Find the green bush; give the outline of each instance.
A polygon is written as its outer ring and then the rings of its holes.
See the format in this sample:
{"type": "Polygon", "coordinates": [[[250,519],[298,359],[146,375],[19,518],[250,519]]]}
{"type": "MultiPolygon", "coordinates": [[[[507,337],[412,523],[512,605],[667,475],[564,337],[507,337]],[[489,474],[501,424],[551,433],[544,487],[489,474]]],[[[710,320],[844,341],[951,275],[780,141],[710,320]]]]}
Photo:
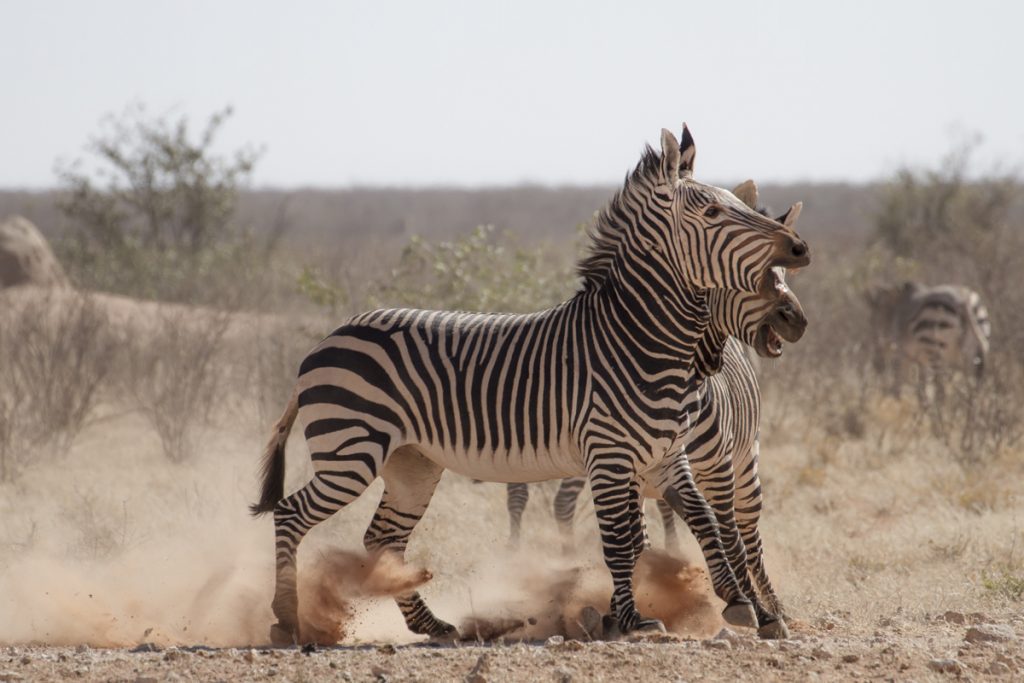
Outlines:
{"type": "Polygon", "coordinates": [[[155,299],[210,303],[245,296],[259,277],[284,225],[280,225],[261,241],[233,221],[240,188],[248,181],[259,154],[253,149],[243,149],[226,158],[214,152],[216,137],[231,114],[230,108],[213,115],[196,139],[184,117],[172,123],[163,118],[149,119],[142,107],[135,107],[119,118],[111,118],[88,148],[97,166],[87,170],[82,160],[58,169],[64,195],[59,207],[69,223],[69,231],[56,247],[74,281],[86,288],[155,299]]]}
{"type": "MultiPolygon", "coordinates": [[[[554,253],[543,246],[529,247],[520,246],[510,233],[496,231],[493,226],[484,225],[457,239],[435,242],[416,236],[411,238],[387,277],[377,280],[366,295],[368,305],[379,307],[408,307],[429,309],[511,313],[536,311],[552,306],[570,297],[576,286],[573,255],[570,250],[554,253]]],[[[318,271],[306,267],[299,279],[299,288],[310,301],[335,310],[350,302],[344,288],[327,282],[318,271]]]]}

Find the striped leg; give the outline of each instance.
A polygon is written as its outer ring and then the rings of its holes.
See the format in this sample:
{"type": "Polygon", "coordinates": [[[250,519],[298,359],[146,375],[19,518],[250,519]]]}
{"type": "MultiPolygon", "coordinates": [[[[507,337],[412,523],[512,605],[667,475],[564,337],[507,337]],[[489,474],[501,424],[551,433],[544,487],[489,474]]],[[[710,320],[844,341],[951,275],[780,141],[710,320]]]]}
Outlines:
{"type": "Polygon", "coordinates": [[[565,478],[561,482],[553,503],[554,514],[562,539],[562,546],[563,552],[567,553],[571,551],[574,545],[573,540],[574,517],[578,498],[586,482],[585,478],[581,477],[565,478]]]}
{"type": "Polygon", "coordinates": [[[700,493],[693,479],[689,464],[683,454],[671,458],[660,475],[658,487],[666,503],[686,522],[697,541],[708,565],[708,573],[716,595],[727,604],[722,614],[726,622],[735,626],[757,627],[757,616],[748,593],[743,590],[730,563],[720,535],[718,521],[712,508],[700,493]]]}
{"type": "Polygon", "coordinates": [[[514,549],[518,548],[520,544],[521,528],[522,517],[529,498],[529,485],[525,483],[507,483],[507,507],[510,523],[510,531],[509,546],[514,549]]]}
{"type": "Polygon", "coordinates": [[[632,530],[633,538],[633,546],[635,558],[638,560],[644,550],[651,546],[647,530],[646,519],[644,512],[644,500],[641,494],[641,488],[638,480],[634,480],[630,490],[630,515],[633,520],[633,526],[632,530]]]}
{"type": "MultiPolygon", "coordinates": [[[[762,636],[772,638],[786,637],[788,633],[777,615],[767,609],[761,601],[751,581],[746,546],[741,536],[736,517],[737,482],[733,467],[733,460],[723,451],[711,451],[710,458],[719,464],[710,475],[701,478],[700,489],[708,493],[707,500],[716,518],[720,535],[729,563],[743,593],[751,599],[757,619],[757,625],[762,636]]],[[[756,478],[756,459],[751,470],[756,478]]]]}
{"type": "Polygon", "coordinates": [[[613,586],[611,609],[623,634],[639,629],[650,629],[665,630],[660,620],[642,618],[636,607],[632,584],[636,558],[634,543],[638,522],[634,519],[639,506],[633,502],[635,485],[633,472],[619,463],[604,465],[593,461],[588,471],[602,543],[605,562],[612,576],[613,586]]]}
{"type": "Polygon", "coordinates": [[[755,441],[753,449],[754,456],[749,476],[745,476],[737,491],[736,514],[737,525],[745,548],[748,570],[768,610],[784,619],[785,612],[781,602],[767,574],[763,556],[763,546],[758,527],[762,506],[762,492],[757,467],[757,453],[760,445],[755,441]]]}
{"type": "Polygon", "coordinates": [[[299,632],[296,553],[301,540],[310,529],[359,497],[376,477],[377,463],[369,456],[358,456],[363,467],[356,471],[343,473],[321,470],[301,489],[279,501],[274,509],[276,556],[276,583],[272,609],[278,621],[270,630],[273,644],[296,644],[302,636],[299,632]]]}
{"type": "Polygon", "coordinates": [[[675,521],[676,516],[674,511],[670,505],[663,500],[656,500],[657,506],[662,523],[664,532],[664,546],[666,551],[678,554],[681,550],[681,545],[675,521]]]}
{"type": "MultiPolygon", "coordinates": [[[[442,468],[411,447],[400,448],[388,458],[382,473],[385,484],[384,493],[364,537],[364,547],[371,552],[394,552],[404,557],[408,539],[427,508],[443,472],[442,468]]],[[[455,627],[437,618],[427,606],[417,591],[396,597],[396,601],[410,631],[438,638],[458,636],[455,627]]]]}

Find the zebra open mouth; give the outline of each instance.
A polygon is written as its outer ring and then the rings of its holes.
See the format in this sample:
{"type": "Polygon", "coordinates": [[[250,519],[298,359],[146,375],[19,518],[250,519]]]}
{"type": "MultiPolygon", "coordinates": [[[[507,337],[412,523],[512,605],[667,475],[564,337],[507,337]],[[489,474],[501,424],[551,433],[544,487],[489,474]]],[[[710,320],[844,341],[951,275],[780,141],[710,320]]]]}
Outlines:
{"type": "Polygon", "coordinates": [[[755,349],[761,356],[771,358],[777,358],[781,356],[783,352],[783,340],[775,331],[769,322],[764,322],[758,329],[755,349]]]}

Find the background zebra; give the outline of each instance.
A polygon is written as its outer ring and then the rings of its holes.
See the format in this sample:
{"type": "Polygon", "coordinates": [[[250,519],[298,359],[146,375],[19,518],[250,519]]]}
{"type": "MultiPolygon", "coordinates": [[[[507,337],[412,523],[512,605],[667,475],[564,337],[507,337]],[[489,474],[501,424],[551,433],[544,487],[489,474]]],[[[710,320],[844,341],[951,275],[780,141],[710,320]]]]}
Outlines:
{"type": "MultiPolygon", "coordinates": [[[[765,357],[778,357],[782,352],[781,338],[796,342],[802,335],[807,322],[797,297],[786,287],[783,270],[776,269],[777,287],[785,295],[778,299],[724,291],[709,295],[712,322],[701,341],[709,358],[721,358],[720,374],[715,362],[697,365],[695,390],[699,395],[700,413],[684,437],[684,448],[675,457],[688,459],[699,491],[712,506],[729,561],[746,595],[754,596],[751,578],[772,614],[763,614],[755,599],[759,623],[762,627],[775,623],[775,615],[781,615],[781,604],[765,570],[758,524],[762,505],[758,466],[760,418],[760,393],[756,376],[743,346],[729,335],[733,335],[765,357]]],[[[577,499],[586,482],[582,477],[563,480],[554,501],[554,512],[562,534],[564,547],[570,547],[577,499]]],[[[521,519],[528,496],[527,484],[509,483],[507,501],[512,531],[512,543],[518,542],[521,519]]],[[[672,506],[665,500],[657,501],[665,531],[667,545],[678,545],[672,506]]],[[[687,492],[694,483],[686,478],[690,470],[681,471],[669,488],[687,492]]],[[[695,534],[700,533],[701,519],[683,515],[695,534]]],[[[770,634],[784,634],[784,624],[780,623],[770,634]]],[[[794,211],[779,220],[795,220],[799,207],[794,211]]],[[[756,205],[756,187],[748,202],[756,205]]]]}
{"type": "MultiPolygon", "coordinates": [[[[658,472],[680,432],[698,340],[709,323],[706,287],[756,292],[770,287],[771,267],[809,264],[808,248],[792,229],[756,213],[727,191],[692,180],[695,146],[685,126],[682,143],[663,129],[661,154],[648,148],[622,188],[599,215],[587,256],[577,265],[584,285],[571,299],[551,309],[527,315],[498,315],[391,309],[358,315],[318,344],[302,362],[295,390],[263,456],[263,490],[253,514],[274,511],[277,571],[271,637],[278,642],[295,642],[298,634],[296,571],[296,549],[308,530],[357,498],[380,475],[386,490],[363,540],[367,550],[402,552],[446,468],[486,481],[533,481],[587,475],[593,493],[605,559],[613,580],[612,610],[622,631],[664,627],[657,620],[640,618],[632,592],[632,573],[641,543],[640,474],[658,472]],[[315,474],[302,489],[284,497],[284,444],[296,416],[302,422],[315,474]]],[[[396,599],[410,630],[434,636],[452,636],[456,629],[434,616],[417,592],[396,599]]],[[[727,597],[726,620],[752,625],[751,602],[740,593],[727,597]]]]}
{"type": "Polygon", "coordinates": [[[873,360],[876,370],[890,375],[893,391],[898,392],[905,382],[908,365],[917,367],[920,374],[918,385],[922,395],[929,379],[934,380],[938,400],[944,395],[944,382],[947,375],[954,372],[963,372],[978,379],[982,377],[990,345],[991,329],[988,312],[977,292],[964,286],[954,285],[931,286],[909,281],[899,285],[878,288],[865,293],[870,309],[871,327],[875,332],[873,360]]]}

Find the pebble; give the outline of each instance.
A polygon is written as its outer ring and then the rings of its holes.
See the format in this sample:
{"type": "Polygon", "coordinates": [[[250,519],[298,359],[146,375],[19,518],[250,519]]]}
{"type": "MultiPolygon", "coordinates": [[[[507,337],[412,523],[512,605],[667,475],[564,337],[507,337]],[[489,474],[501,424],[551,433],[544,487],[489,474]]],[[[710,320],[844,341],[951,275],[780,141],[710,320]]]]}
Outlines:
{"type": "Polygon", "coordinates": [[[853,653],[849,653],[842,656],[842,661],[845,663],[857,663],[860,659],[860,655],[853,653]]]}
{"type": "Polygon", "coordinates": [[[998,661],[993,661],[986,670],[987,673],[995,675],[1007,675],[1011,673],[1010,667],[1005,663],[998,661]]]}
{"type": "Polygon", "coordinates": [[[730,641],[726,640],[719,640],[706,640],[702,642],[704,649],[729,650],[733,649],[730,641]]]}
{"type": "Polygon", "coordinates": [[[545,646],[550,647],[562,645],[565,641],[564,637],[560,635],[554,635],[545,640],[545,646]]]}
{"type": "Polygon", "coordinates": [[[970,643],[989,642],[1008,642],[1016,639],[1016,635],[1012,628],[1006,625],[994,624],[980,624],[967,629],[964,640],[970,643]]]}
{"type": "Polygon", "coordinates": [[[943,615],[942,619],[949,623],[960,625],[966,624],[967,619],[963,613],[952,611],[946,611],[943,615]]]}
{"type": "Polygon", "coordinates": [[[475,664],[465,679],[465,683],[488,683],[484,674],[489,673],[489,664],[487,654],[481,654],[478,658],[475,664]]]}
{"type": "Polygon", "coordinates": [[[724,626],[714,638],[714,640],[720,640],[735,641],[740,639],[737,633],[724,626]]]}
{"type": "Polygon", "coordinates": [[[573,675],[575,672],[571,669],[564,667],[558,667],[554,671],[557,683],[570,683],[573,679],[573,675]]]}
{"type": "Polygon", "coordinates": [[[941,673],[955,674],[959,676],[965,672],[964,666],[957,659],[943,659],[937,658],[930,660],[927,664],[928,668],[934,671],[941,673]]]}

